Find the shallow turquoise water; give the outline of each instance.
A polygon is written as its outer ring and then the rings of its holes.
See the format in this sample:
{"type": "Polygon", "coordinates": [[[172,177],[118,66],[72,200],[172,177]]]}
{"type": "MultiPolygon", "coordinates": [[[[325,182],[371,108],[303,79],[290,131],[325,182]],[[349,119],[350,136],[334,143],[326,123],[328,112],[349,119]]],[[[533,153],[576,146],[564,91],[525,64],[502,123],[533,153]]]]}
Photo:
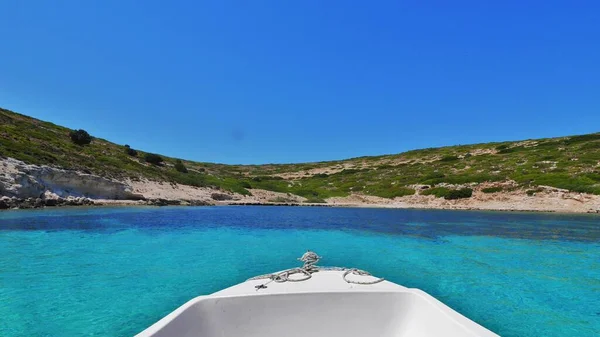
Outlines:
{"type": "Polygon", "coordinates": [[[309,248],[325,257],[322,264],[359,267],[403,285],[421,288],[465,315],[503,336],[600,336],[600,217],[509,213],[373,209],[271,207],[201,207],[197,208],[103,208],[0,212],[0,336],[130,336],[140,331],[194,296],[213,292],[259,274],[296,266],[296,258],[309,248]]]}

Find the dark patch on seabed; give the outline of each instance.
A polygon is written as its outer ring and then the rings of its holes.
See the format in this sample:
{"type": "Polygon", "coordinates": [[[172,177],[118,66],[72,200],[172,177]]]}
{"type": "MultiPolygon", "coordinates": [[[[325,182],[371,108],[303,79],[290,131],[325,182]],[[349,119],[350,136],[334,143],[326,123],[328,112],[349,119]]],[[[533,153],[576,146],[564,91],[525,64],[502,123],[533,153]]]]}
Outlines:
{"type": "Polygon", "coordinates": [[[265,229],[327,230],[365,231],[393,235],[405,235],[433,239],[451,235],[474,236],[486,236],[540,240],[558,240],[592,242],[600,242],[600,217],[593,215],[569,215],[561,214],[428,210],[349,208],[317,208],[236,206],[238,207],[166,208],[114,208],[92,209],[84,211],[27,211],[12,213],[10,217],[0,217],[0,230],[38,230],[49,231],[72,230],[111,232],[133,228],[152,230],[183,228],[201,228],[222,227],[265,229]]]}

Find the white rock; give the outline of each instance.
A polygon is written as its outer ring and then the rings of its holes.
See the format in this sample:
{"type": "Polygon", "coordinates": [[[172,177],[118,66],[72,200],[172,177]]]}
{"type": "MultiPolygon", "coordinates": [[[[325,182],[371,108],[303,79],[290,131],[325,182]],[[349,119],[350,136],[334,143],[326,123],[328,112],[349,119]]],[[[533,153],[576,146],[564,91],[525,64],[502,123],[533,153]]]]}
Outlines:
{"type": "Polygon", "coordinates": [[[23,198],[35,198],[42,197],[43,199],[74,196],[75,197],[85,197],[103,199],[134,199],[140,197],[131,191],[131,187],[126,183],[98,176],[70,170],[65,170],[46,166],[30,165],[12,158],[0,159],[0,163],[3,167],[0,173],[0,195],[23,198]]]}
{"type": "Polygon", "coordinates": [[[56,200],[60,198],[59,195],[48,190],[44,192],[42,196],[42,199],[47,200],[56,200]]]}

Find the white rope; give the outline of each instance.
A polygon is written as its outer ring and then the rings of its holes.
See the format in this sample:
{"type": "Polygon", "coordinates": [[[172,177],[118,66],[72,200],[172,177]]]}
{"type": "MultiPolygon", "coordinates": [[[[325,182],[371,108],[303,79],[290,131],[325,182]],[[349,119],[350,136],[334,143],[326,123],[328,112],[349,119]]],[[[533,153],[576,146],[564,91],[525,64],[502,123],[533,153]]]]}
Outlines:
{"type": "Polygon", "coordinates": [[[352,274],[362,276],[372,276],[371,274],[365,271],[359,269],[353,268],[345,271],[342,277],[348,283],[350,283],[362,285],[369,285],[378,283],[384,281],[384,278],[377,278],[376,280],[370,281],[356,281],[347,279],[347,275],[352,274]]]}
{"type": "Polygon", "coordinates": [[[342,277],[345,282],[360,285],[369,285],[378,283],[384,281],[384,278],[378,278],[372,281],[357,281],[348,279],[347,276],[351,274],[361,276],[372,276],[370,273],[356,268],[332,267],[320,267],[315,264],[322,258],[312,251],[307,251],[303,256],[297,259],[305,263],[302,267],[289,269],[276,273],[260,275],[249,279],[247,281],[265,279],[269,279],[270,281],[256,286],[257,290],[266,288],[269,283],[274,282],[279,283],[288,282],[298,282],[305,281],[311,278],[313,273],[320,271],[344,271],[342,277]],[[290,276],[295,274],[302,274],[305,276],[301,278],[290,278],[290,276]]]}

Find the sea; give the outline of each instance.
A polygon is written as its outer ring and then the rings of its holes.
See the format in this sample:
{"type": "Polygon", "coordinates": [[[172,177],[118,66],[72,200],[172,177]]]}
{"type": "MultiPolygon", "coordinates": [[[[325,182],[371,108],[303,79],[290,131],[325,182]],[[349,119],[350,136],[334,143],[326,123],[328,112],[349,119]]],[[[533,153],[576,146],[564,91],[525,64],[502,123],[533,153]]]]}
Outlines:
{"type": "Polygon", "coordinates": [[[192,298],[237,284],[253,276],[299,266],[298,257],[308,250],[318,252],[322,265],[356,267],[404,286],[423,290],[462,314],[500,335],[509,337],[570,336],[600,336],[600,216],[530,213],[359,208],[240,206],[206,207],[103,207],[0,211],[0,336],[133,336],[192,298]]]}

